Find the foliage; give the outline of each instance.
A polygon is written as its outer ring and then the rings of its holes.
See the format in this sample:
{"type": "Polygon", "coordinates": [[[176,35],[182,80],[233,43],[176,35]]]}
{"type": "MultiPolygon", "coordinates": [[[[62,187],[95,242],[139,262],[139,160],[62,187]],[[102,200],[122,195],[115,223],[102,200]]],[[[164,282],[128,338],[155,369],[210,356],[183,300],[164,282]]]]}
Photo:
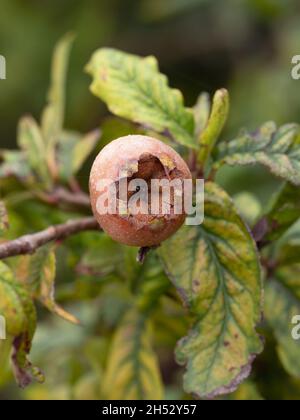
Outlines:
{"type": "Polygon", "coordinates": [[[202,226],[184,226],[174,236],[148,255],[143,265],[136,262],[137,250],[116,244],[101,232],[85,232],[44,245],[33,254],[8,258],[0,264],[0,312],[7,318],[10,349],[0,342],[1,373],[0,385],[11,380],[6,368],[10,350],[15,378],[22,387],[34,379],[43,382],[43,374],[29,361],[29,357],[41,366],[48,381],[45,385],[34,384],[20,394],[28,398],[69,399],[159,399],[191,397],[207,398],[261,399],[270,397],[260,369],[274,339],[283,380],[293,389],[299,389],[300,343],[291,339],[291,317],[299,311],[299,230],[292,235],[286,233],[299,218],[298,188],[300,176],[299,128],[296,123],[278,128],[271,122],[252,132],[243,130],[233,141],[219,141],[229,112],[229,93],[224,89],[216,91],[211,106],[208,94],[202,93],[194,108],[185,107],[181,92],[170,88],[166,77],[161,73],[153,56],[142,58],[112,49],[100,49],[95,52],[86,68],[92,77],[91,92],[103,100],[114,116],[129,119],[128,123],[117,118],[102,127],[102,134],[97,130],[84,135],[64,129],[65,85],[68,58],[73,37],[67,34],[54,50],[50,94],[40,124],[28,115],[20,120],[18,132],[18,151],[2,151],[0,170],[1,199],[0,206],[0,246],[38,225],[43,227],[91,212],[78,180],[78,174],[87,159],[114,137],[126,133],[139,132],[153,134],[176,147],[184,157],[191,156],[193,174],[204,174],[207,179],[205,193],[205,220],[202,226]],[[265,211],[255,204],[257,220],[253,220],[242,200],[237,204],[218,183],[216,174],[224,164],[243,165],[262,164],[279,179],[276,196],[265,211]],[[182,377],[172,363],[175,344],[176,361],[186,369],[182,377]],[[263,341],[260,334],[266,338],[266,352],[261,356],[263,341]],[[35,220],[27,223],[33,208],[35,220]],[[68,327],[65,321],[83,324],[68,327]],[[50,323],[45,309],[53,313],[50,323]],[[39,327],[35,335],[37,315],[39,327]],[[47,359],[51,356],[51,369],[47,359]],[[261,364],[254,361],[261,357],[261,364]]]}

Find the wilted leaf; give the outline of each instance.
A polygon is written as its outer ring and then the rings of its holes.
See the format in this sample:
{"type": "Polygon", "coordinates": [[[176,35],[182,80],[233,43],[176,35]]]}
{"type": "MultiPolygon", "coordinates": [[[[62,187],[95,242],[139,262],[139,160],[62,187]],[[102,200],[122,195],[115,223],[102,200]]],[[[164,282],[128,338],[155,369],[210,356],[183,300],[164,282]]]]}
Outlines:
{"type": "Polygon", "coordinates": [[[109,354],[108,365],[102,383],[102,397],[105,399],[135,400],[140,399],[144,400],[159,399],[163,399],[163,392],[162,385],[157,358],[152,348],[151,342],[152,336],[151,325],[145,315],[139,313],[134,309],[128,312],[119,326],[114,337],[109,354]]]}
{"type": "Polygon", "coordinates": [[[167,272],[195,319],[194,327],[189,334],[178,343],[176,354],[178,362],[188,367],[184,377],[185,391],[203,397],[214,397],[234,391],[241,382],[249,375],[254,356],[262,350],[262,344],[254,328],[261,318],[261,274],[255,245],[245,225],[238,215],[232,202],[225,192],[213,183],[207,183],[205,193],[205,218],[203,226],[186,226],[162,245],[159,252],[165,265],[167,272]]]}
{"type": "Polygon", "coordinates": [[[268,168],[275,175],[296,185],[300,185],[300,148],[299,144],[295,144],[295,139],[299,129],[298,125],[292,124],[285,125],[277,129],[274,123],[267,123],[254,133],[250,133],[246,132],[236,139],[227,143],[222,143],[218,148],[214,168],[219,169],[223,164],[236,165],[262,164],[268,168]]]}
{"type": "Polygon", "coordinates": [[[20,120],[18,128],[18,143],[20,147],[24,152],[27,159],[28,163],[31,168],[39,177],[41,182],[50,183],[50,176],[46,162],[46,150],[43,137],[39,127],[36,122],[32,117],[28,116],[29,117],[24,117],[20,120]]]}
{"type": "Polygon", "coordinates": [[[157,61],[153,56],[142,58],[111,49],[101,49],[95,52],[86,68],[88,73],[94,78],[90,90],[105,102],[112,113],[148,127],[160,133],[170,134],[179,144],[196,148],[194,136],[194,121],[192,112],[184,107],[182,95],[178,90],[169,88],[167,78],[159,72],[157,61]]]}
{"type": "Polygon", "coordinates": [[[38,249],[34,255],[20,257],[18,264],[18,270],[16,274],[17,276],[29,290],[32,296],[39,301],[50,311],[70,322],[78,324],[79,322],[74,316],[67,312],[56,303],[54,295],[55,289],[56,262],[55,253],[51,246],[45,246],[38,249]]]}
{"type": "Polygon", "coordinates": [[[275,279],[269,282],[266,287],[265,306],[265,312],[266,320],[272,328],[277,342],[277,349],[278,355],[283,365],[288,373],[293,376],[300,377],[300,340],[293,339],[292,334],[292,330],[295,326],[292,322],[294,316],[300,315],[300,265],[288,266],[277,271],[274,277],[275,279]]]}
{"type": "Polygon", "coordinates": [[[6,208],[4,203],[2,202],[4,201],[0,201],[0,235],[1,235],[8,229],[9,225],[8,216],[6,208]]]}
{"type": "Polygon", "coordinates": [[[24,387],[30,383],[33,377],[39,381],[43,381],[43,376],[39,370],[31,364],[27,357],[30,352],[32,340],[36,329],[36,311],[32,299],[24,286],[17,282],[14,277],[13,273],[7,265],[0,261],[0,313],[5,317],[6,323],[6,331],[9,336],[13,337],[13,346],[12,361],[14,373],[19,386],[24,387]]]}

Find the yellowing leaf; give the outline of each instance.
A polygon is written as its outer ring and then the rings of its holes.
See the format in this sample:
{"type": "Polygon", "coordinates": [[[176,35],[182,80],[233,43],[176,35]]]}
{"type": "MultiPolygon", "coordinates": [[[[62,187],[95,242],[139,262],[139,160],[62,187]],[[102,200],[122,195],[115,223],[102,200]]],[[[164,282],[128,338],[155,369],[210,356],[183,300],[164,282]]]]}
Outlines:
{"type": "Polygon", "coordinates": [[[43,137],[39,127],[36,122],[32,117],[28,116],[22,118],[19,123],[18,130],[18,143],[20,147],[24,152],[28,163],[30,167],[38,176],[40,181],[49,184],[50,182],[50,176],[46,162],[46,150],[43,137]]]}
{"type": "Polygon", "coordinates": [[[33,175],[30,167],[26,159],[25,153],[22,151],[18,151],[6,150],[0,153],[3,161],[0,165],[0,178],[15,177],[23,182],[28,182],[33,181],[33,175]]]}
{"type": "Polygon", "coordinates": [[[280,189],[274,198],[270,210],[269,208],[265,215],[266,231],[266,239],[271,241],[277,239],[281,236],[299,219],[300,211],[300,196],[299,187],[292,185],[286,182],[280,189]]]}
{"type": "Polygon", "coordinates": [[[79,140],[74,148],[72,155],[72,165],[73,173],[75,174],[78,172],[85,161],[94,149],[96,145],[100,138],[100,130],[97,129],[89,133],[84,136],[79,140]]]}
{"type": "Polygon", "coordinates": [[[114,337],[109,354],[108,365],[102,383],[102,398],[105,399],[135,400],[140,399],[147,400],[163,398],[163,392],[158,363],[154,352],[151,345],[152,332],[150,323],[146,316],[138,313],[134,308],[126,314],[114,337]]]}
{"type": "Polygon", "coordinates": [[[178,90],[169,88],[167,78],[159,72],[157,61],[153,56],[143,58],[111,49],[100,49],[94,53],[86,68],[87,72],[94,78],[91,87],[92,93],[101,98],[107,105],[111,112],[118,116],[128,119],[160,133],[170,134],[179,144],[196,148],[196,143],[194,137],[194,120],[192,112],[184,107],[182,95],[178,90]]]}
{"type": "Polygon", "coordinates": [[[57,141],[63,126],[65,107],[65,92],[66,76],[70,52],[74,38],[74,34],[67,34],[57,44],[53,54],[51,76],[51,84],[48,95],[48,104],[43,113],[41,125],[42,125],[42,132],[47,144],[51,143],[52,145],[57,141]]]}
{"type": "Polygon", "coordinates": [[[207,124],[210,115],[211,105],[210,96],[208,93],[204,92],[199,95],[199,96],[196,103],[193,108],[194,117],[195,121],[195,133],[198,138],[200,134],[204,129],[207,124]]]}
{"type": "Polygon", "coordinates": [[[232,202],[225,192],[215,184],[207,182],[205,192],[205,217],[204,224],[200,226],[185,226],[159,249],[166,271],[195,319],[194,326],[188,335],[179,341],[176,352],[178,363],[186,365],[187,370],[184,376],[184,387],[187,392],[198,396],[211,398],[234,391],[241,382],[250,374],[252,360],[263,348],[255,329],[256,324],[260,321],[261,312],[261,274],[255,244],[242,220],[238,215],[232,202]]]}
{"type": "Polygon", "coordinates": [[[265,306],[265,313],[266,319],[273,330],[277,343],[277,351],[280,359],[287,372],[291,375],[300,378],[300,340],[295,340],[292,336],[292,329],[297,326],[292,323],[294,316],[300,316],[300,264],[294,264],[279,268],[274,276],[274,280],[268,282],[266,287],[265,306]]]}
{"type": "Polygon", "coordinates": [[[18,383],[22,388],[30,383],[33,377],[40,382],[43,382],[43,376],[39,370],[31,364],[27,357],[30,352],[32,340],[35,332],[36,324],[36,313],[34,305],[30,296],[24,286],[17,282],[10,268],[0,261],[0,314],[5,317],[6,323],[6,333],[13,338],[12,364],[15,376],[18,383]]]}
{"type": "Polygon", "coordinates": [[[56,303],[54,295],[55,291],[56,260],[54,251],[51,246],[45,246],[38,249],[34,255],[19,257],[17,276],[30,291],[31,295],[38,300],[50,311],[56,314],[66,320],[73,323],[78,324],[79,322],[76,317],[67,312],[56,303]]]}
{"type": "Polygon", "coordinates": [[[202,131],[200,131],[199,139],[200,147],[198,158],[201,164],[205,165],[217,140],[223,129],[228,117],[229,109],[229,95],[227,89],[221,89],[215,92],[212,104],[211,112],[205,126],[202,131]]]}
{"type": "Polygon", "coordinates": [[[299,130],[298,126],[294,124],[285,125],[277,129],[274,123],[267,123],[254,133],[245,133],[236,139],[228,143],[222,143],[218,148],[214,168],[217,169],[224,164],[235,165],[239,165],[260,164],[265,166],[275,175],[296,185],[300,186],[300,145],[295,142],[296,136],[299,130]]]}

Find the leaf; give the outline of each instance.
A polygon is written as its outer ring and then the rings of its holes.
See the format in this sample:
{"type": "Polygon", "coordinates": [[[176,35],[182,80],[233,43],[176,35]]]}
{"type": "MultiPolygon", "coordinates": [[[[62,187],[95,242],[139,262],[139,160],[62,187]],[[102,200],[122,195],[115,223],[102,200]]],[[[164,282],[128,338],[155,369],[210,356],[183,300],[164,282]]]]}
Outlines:
{"type": "Polygon", "coordinates": [[[47,143],[53,145],[58,139],[58,137],[63,127],[65,108],[65,93],[66,77],[70,52],[74,39],[74,35],[69,33],[60,40],[56,46],[53,54],[51,76],[51,84],[48,95],[48,104],[43,112],[41,125],[43,135],[47,143]]]}
{"type": "Polygon", "coordinates": [[[40,129],[35,120],[31,116],[21,118],[19,123],[18,130],[18,143],[20,147],[24,152],[27,159],[28,163],[31,168],[39,177],[41,182],[45,182],[46,184],[50,184],[51,180],[46,161],[46,151],[44,141],[40,129]]]}
{"type": "Polygon", "coordinates": [[[266,239],[272,241],[277,239],[283,235],[300,217],[300,195],[299,188],[286,182],[280,189],[274,198],[270,209],[266,212],[265,216],[265,220],[267,224],[266,228],[267,230],[266,239]]]}
{"type": "Polygon", "coordinates": [[[193,106],[193,110],[195,121],[195,133],[198,138],[200,134],[204,129],[207,124],[210,115],[211,105],[210,96],[208,93],[204,92],[200,94],[194,107],[193,106]]]}
{"type": "Polygon", "coordinates": [[[91,246],[83,254],[77,267],[77,272],[81,274],[85,274],[100,277],[104,277],[112,273],[117,271],[121,264],[121,270],[124,270],[122,256],[122,247],[105,234],[97,234],[97,240],[90,244],[91,246]]]}
{"type": "Polygon", "coordinates": [[[27,357],[30,352],[32,340],[36,329],[36,313],[34,305],[30,296],[24,286],[18,283],[14,277],[13,273],[7,265],[0,261],[0,312],[5,317],[6,323],[7,334],[13,337],[13,344],[12,363],[15,376],[18,383],[22,388],[30,383],[33,378],[41,382],[43,381],[43,376],[39,370],[31,364],[27,357]]]}
{"type": "Polygon", "coordinates": [[[211,398],[234,391],[241,382],[250,374],[252,360],[262,349],[262,344],[254,328],[261,318],[261,279],[260,268],[255,244],[228,195],[215,184],[207,182],[205,192],[205,217],[203,226],[185,226],[159,249],[166,271],[195,319],[194,325],[188,336],[179,341],[176,351],[177,362],[185,364],[187,369],[184,378],[185,391],[203,398],[211,398]]]}
{"type": "Polygon", "coordinates": [[[237,208],[239,212],[247,223],[251,226],[258,218],[262,212],[262,208],[261,204],[254,194],[244,191],[239,193],[234,196],[234,201],[237,208]]]}
{"type": "Polygon", "coordinates": [[[85,161],[94,149],[96,145],[100,138],[100,130],[97,129],[87,134],[80,139],[75,146],[72,155],[72,170],[75,175],[80,169],[85,161]]]}
{"type": "Polygon", "coordinates": [[[34,255],[20,257],[18,264],[18,270],[16,274],[19,279],[26,285],[33,297],[41,302],[49,311],[74,324],[78,324],[79,322],[74,316],[67,312],[56,303],[54,296],[55,288],[56,262],[55,253],[52,246],[44,246],[38,249],[34,255]]]}
{"type": "Polygon", "coordinates": [[[13,176],[20,180],[20,181],[29,183],[33,181],[33,175],[31,170],[26,159],[25,153],[20,151],[14,151],[6,150],[1,153],[3,161],[0,165],[0,179],[9,177],[13,176]]]}
{"type": "Polygon", "coordinates": [[[292,322],[293,317],[300,314],[300,264],[292,266],[288,266],[278,271],[275,275],[275,279],[269,282],[266,287],[265,306],[265,316],[274,333],[277,343],[277,353],[284,367],[289,374],[296,377],[300,378],[300,340],[294,340],[292,337],[292,330],[294,326],[292,322]]]}
{"type": "Polygon", "coordinates": [[[177,142],[185,146],[196,148],[196,143],[193,135],[194,131],[194,121],[192,112],[184,107],[182,95],[178,90],[169,88],[167,78],[159,72],[156,59],[151,56],[143,58],[111,49],[104,49],[96,50],[86,68],[87,72],[94,78],[90,88],[93,94],[97,96],[105,102],[112,113],[140,124],[160,133],[170,134],[177,142]]]}
{"type": "Polygon", "coordinates": [[[207,161],[210,156],[215,144],[223,129],[228,117],[229,109],[229,95],[227,89],[221,89],[216,92],[214,96],[210,115],[208,120],[204,128],[200,133],[199,140],[200,148],[199,152],[198,157],[199,162],[205,165],[207,161]]]}
{"type": "Polygon", "coordinates": [[[108,365],[102,383],[102,398],[110,400],[112,399],[127,400],[158,400],[163,398],[163,392],[161,379],[157,360],[151,344],[152,336],[151,325],[145,315],[138,313],[135,309],[131,309],[125,316],[115,334],[109,354],[108,365]]]}
{"type": "Polygon", "coordinates": [[[80,140],[81,134],[77,132],[69,131],[64,130],[60,135],[56,150],[55,165],[59,166],[57,170],[58,171],[59,177],[62,181],[66,182],[70,180],[73,175],[73,152],[77,144],[80,140]]]}
{"type": "Polygon", "coordinates": [[[94,149],[96,145],[100,138],[100,130],[94,130],[83,136],[76,132],[62,132],[59,140],[57,156],[59,165],[59,172],[61,180],[67,181],[80,170],[82,166],[94,149]]]}
{"type": "Polygon", "coordinates": [[[300,185],[300,145],[295,143],[295,139],[299,129],[298,125],[292,124],[285,125],[277,129],[275,123],[266,123],[254,133],[250,133],[246,132],[236,139],[228,143],[222,143],[218,148],[216,156],[216,161],[213,166],[215,170],[219,169],[223,164],[234,165],[238,165],[261,164],[267,167],[274,175],[284,179],[295,185],[300,185]]]}
{"type": "Polygon", "coordinates": [[[0,236],[9,228],[9,224],[7,211],[5,205],[3,201],[0,201],[0,236]]]}

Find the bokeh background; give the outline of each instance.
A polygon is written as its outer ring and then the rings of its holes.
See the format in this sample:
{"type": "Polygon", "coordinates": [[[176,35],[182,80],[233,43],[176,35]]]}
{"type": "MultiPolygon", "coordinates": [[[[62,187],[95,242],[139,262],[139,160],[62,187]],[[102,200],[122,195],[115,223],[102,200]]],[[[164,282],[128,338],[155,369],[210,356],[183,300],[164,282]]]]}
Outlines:
{"type": "MultiPolygon", "coordinates": [[[[233,138],[242,127],[254,128],[270,119],[279,124],[295,121],[300,123],[300,82],[291,78],[291,57],[300,53],[300,0],[88,0],[84,1],[74,0],[0,0],[0,53],[7,59],[7,80],[0,82],[0,148],[14,148],[16,144],[16,127],[18,119],[24,114],[31,113],[38,119],[45,100],[48,86],[52,50],[58,39],[68,31],[76,32],[76,40],[72,52],[67,88],[67,104],[66,127],[86,132],[99,125],[109,115],[106,107],[88,91],[89,77],[84,73],[83,69],[93,51],[103,45],[142,55],[154,54],[158,59],[162,72],[168,75],[171,85],[183,91],[187,105],[192,106],[201,90],[213,93],[217,88],[224,87],[229,89],[231,97],[231,111],[224,138],[233,138]]],[[[65,375],[72,384],[78,376],[81,366],[75,354],[68,352],[68,363],[62,358],[60,364],[53,362],[62,347],[68,345],[73,348],[85,342],[86,346],[79,351],[91,354],[101,349],[101,342],[86,343],[86,338],[93,323],[96,307],[78,306],[81,318],[86,320],[86,330],[70,326],[58,320],[52,320],[48,329],[41,329],[35,351],[48,367],[47,377],[58,377],[63,367],[65,375]]],[[[229,170],[225,168],[219,175],[219,182],[232,194],[254,191],[261,205],[265,205],[274,188],[274,182],[263,169],[237,169],[229,170]]],[[[26,391],[26,398],[36,398],[40,396],[69,398],[67,388],[62,385],[51,391],[47,387],[26,391]]],[[[0,381],[0,398],[22,398],[25,394],[20,393],[12,381],[2,378],[3,386],[0,381]]],[[[269,377],[272,384],[272,374],[270,370],[269,377]]],[[[274,397],[277,392],[274,385],[274,397]]]]}

